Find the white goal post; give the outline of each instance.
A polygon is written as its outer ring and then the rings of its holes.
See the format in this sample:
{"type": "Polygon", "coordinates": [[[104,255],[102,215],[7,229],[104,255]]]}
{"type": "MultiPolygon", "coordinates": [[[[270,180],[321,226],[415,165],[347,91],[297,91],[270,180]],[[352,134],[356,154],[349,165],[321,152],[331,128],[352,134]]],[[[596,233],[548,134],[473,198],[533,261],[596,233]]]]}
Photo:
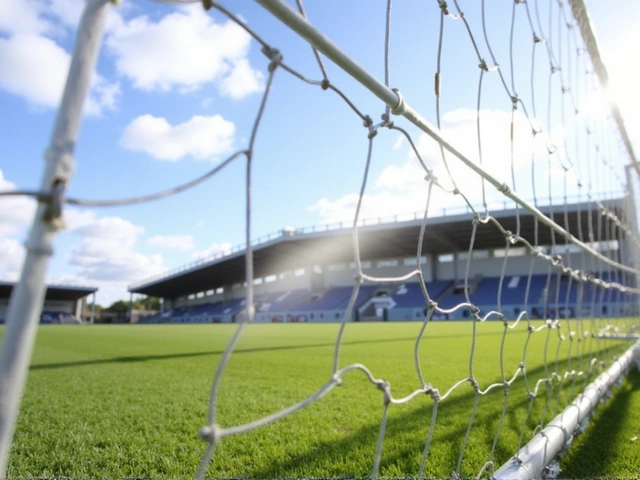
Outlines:
{"type": "Polygon", "coordinates": [[[292,5],[282,0],[255,0],[266,10],[310,45],[321,75],[312,80],[287,63],[287,45],[270,45],[256,27],[214,0],[169,2],[220,12],[249,32],[268,60],[265,90],[250,131],[248,147],[235,153],[202,178],[158,195],[124,200],[95,202],[64,198],[73,168],[73,150],[78,137],[83,105],[99,49],[110,0],[88,0],[78,30],[70,72],[46,157],[47,164],[37,196],[40,203],[26,245],[27,253],[20,280],[12,294],[0,360],[0,475],[4,476],[44,295],[46,272],[66,203],[97,205],[136,203],[176,193],[209,178],[232,161],[246,160],[246,312],[220,360],[211,385],[208,418],[198,435],[208,444],[195,477],[204,479],[217,445],[226,437],[244,433],[289,416],[326,396],[353,371],[363,372],[374,388],[380,390],[384,404],[371,476],[379,477],[389,409],[426,394],[434,401],[430,427],[421,455],[419,477],[425,477],[439,405],[445,406],[450,393],[464,385],[471,385],[476,400],[453,472],[454,477],[468,476],[461,468],[479,398],[492,390],[504,390],[504,407],[489,458],[476,474],[503,479],[557,476],[556,460],[583,429],[596,407],[637,361],[640,348],[637,332],[640,262],[636,204],[640,167],[618,106],[609,98],[609,111],[592,119],[580,111],[591,95],[602,95],[609,77],[583,0],[559,0],[549,10],[549,29],[557,27],[555,48],[528,0],[504,2],[512,8],[510,49],[500,49],[488,38],[483,3],[479,19],[465,13],[456,1],[433,0],[433,14],[441,18],[440,40],[422,58],[435,68],[435,111],[426,111],[420,101],[404,96],[402,84],[392,85],[392,1],[386,1],[386,31],[382,32],[384,79],[363,67],[307,17],[301,0],[292,5]],[[337,95],[366,129],[369,148],[352,224],[355,277],[353,292],[338,331],[330,378],[308,398],[245,424],[222,428],[216,421],[221,380],[238,340],[254,317],[251,174],[254,145],[276,73],[289,74],[306,83],[337,95]],[[408,143],[424,185],[423,223],[417,250],[417,267],[400,276],[379,278],[364,268],[358,236],[375,137],[388,129],[408,143]],[[500,359],[501,380],[489,385],[480,385],[472,371],[478,324],[494,320],[504,323],[503,350],[507,330],[526,323],[529,336],[541,331],[557,333],[558,341],[575,340],[581,366],[562,365],[545,357],[545,377],[527,388],[529,405],[545,394],[548,403],[565,381],[571,384],[572,401],[533,433],[522,424],[519,445],[513,445],[513,458],[499,460],[493,456],[507,412],[509,387],[526,378],[526,344],[519,367],[507,373],[500,359]],[[424,294],[425,313],[415,347],[416,387],[410,395],[394,398],[391,382],[377,377],[365,364],[341,364],[340,346],[362,284],[400,284],[409,280],[418,281],[424,294]],[[472,231],[460,284],[463,293],[454,306],[441,304],[428,293],[422,263],[423,241],[437,198],[459,202],[468,209],[467,218],[472,231]],[[443,24],[452,20],[464,25],[461,41],[477,59],[478,77],[470,80],[468,89],[478,92],[473,105],[460,108],[474,123],[472,148],[445,126],[440,110],[443,82],[440,60],[443,49],[443,24]],[[433,315],[456,313],[465,310],[473,324],[469,374],[446,386],[432,385],[420,357],[419,346],[433,315]],[[504,257],[495,306],[489,311],[472,297],[474,243],[485,224],[498,229],[505,239],[504,257]],[[520,249],[531,261],[525,299],[518,314],[504,313],[502,291],[510,249],[520,249]],[[504,147],[492,149],[486,136],[490,108],[481,107],[483,83],[489,75],[499,76],[500,95],[492,94],[507,113],[509,132],[503,135],[504,147]],[[365,94],[381,100],[379,121],[360,111],[355,100],[333,82],[323,63],[328,60],[340,73],[354,79],[365,94]],[[527,75],[514,74],[514,28],[516,9],[522,9],[534,52],[524,62],[527,75]],[[542,323],[534,323],[528,298],[535,263],[547,272],[542,323]],[[490,190],[515,208],[516,226],[509,230],[493,212],[490,190]],[[618,337],[632,345],[602,368],[598,342],[609,342],[618,337]],[[552,171],[562,171],[563,202],[551,202],[552,171]],[[578,228],[569,225],[569,196],[578,196],[578,205],[590,205],[585,211],[578,208],[578,228]],[[525,156],[532,169],[525,188],[513,172],[525,156]],[[519,223],[525,214],[535,219],[535,234],[527,238],[519,223]],[[603,314],[611,304],[632,319],[619,323],[603,314]],[[541,49],[551,69],[547,75],[533,71],[541,49]],[[538,105],[534,99],[538,82],[548,82],[547,98],[538,105]],[[592,379],[579,394],[573,390],[578,377],[592,379]],[[418,142],[422,134],[428,136],[430,159],[418,142]],[[567,304],[577,304],[574,316],[562,313],[567,304]],[[498,153],[507,155],[494,166],[489,156],[498,153]],[[551,240],[549,244],[539,243],[541,231],[551,240]],[[577,285],[576,298],[570,301],[572,284],[577,285]],[[545,164],[545,172],[534,171],[535,164],[545,164]],[[579,76],[584,66],[589,72],[586,80],[579,76]],[[530,75],[530,85],[517,84],[530,75]],[[529,89],[530,93],[519,95],[515,91],[529,89]],[[594,74],[600,85],[593,86],[594,74]]]}

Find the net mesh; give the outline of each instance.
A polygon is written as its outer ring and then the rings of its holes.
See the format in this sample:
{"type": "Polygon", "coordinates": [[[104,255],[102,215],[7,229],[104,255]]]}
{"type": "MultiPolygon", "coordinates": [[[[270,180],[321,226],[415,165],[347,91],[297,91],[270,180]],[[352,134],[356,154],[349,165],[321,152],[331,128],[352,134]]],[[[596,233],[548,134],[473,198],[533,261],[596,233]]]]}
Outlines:
{"type": "MultiPolygon", "coordinates": [[[[366,12],[383,20],[373,75],[352,61],[308,22],[302,0],[296,0],[297,13],[278,0],[258,2],[309,41],[308,59],[299,59],[304,68],[288,63],[288,43],[272,44],[265,35],[219,3],[203,0],[205,9],[225,15],[251,35],[267,59],[265,87],[257,109],[251,119],[247,145],[199,179],[166,192],[133,199],[100,202],[67,198],[66,203],[92,206],[136,203],[175,194],[217,174],[229,163],[246,162],[246,310],[216,368],[210,391],[207,422],[198,435],[208,443],[196,476],[220,475],[211,461],[218,445],[227,437],[248,433],[316,404],[359,373],[367,379],[362,389],[379,390],[382,406],[371,464],[371,476],[415,475],[419,477],[487,475],[513,455],[626,350],[638,321],[637,254],[639,245],[635,204],[637,179],[628,164],[635,161],[617,109],[610,110],[602,83],[603,64],[588,41],[585,45],[569,2],[507,1],[499,14],[486,3],[433,1],[427,5],[387,4],[366,12]],[[286,76],[337,101],[325,104],[344,125],[364,127],[362,136],[352,140],[367,145],[359,188],[350,220],[355,278],[350,300],[339,324],[329,376],[305,399],[292,401],[270,413],[241,421],[223,417],[222,388],[234,351],[255,317],[252,227],[256,201],[252,198],[255,165],[263,141],[260,134],[281,77],[286,76]],[[344,353],[347,333],[361,287],[370,284],[400,285],[411,280],[419,283],[426,309],[414,342],[411,379],[398,381],[407,388],[392,388],[393,377],[381,377],[374,369],[344,353]],[[398,276],[379,276],[368,265],[360,243],[364,214],[374,208],[370,192],[373,159],[389,153],[392,143],[408,145],[411,156],[402,173],[420,187],[407,206],[421,209],[422,224],[415,250],[415,267],[398,276]],[[451,206],[463,206],[468,224],[463,246],[450,259],[459,294],[453,303],[440,302],[430,290],[424,257],[430,222],[439,211],[451,206]],[[394,410],[415,402],[424,405],[422,440],[410,454],[420,456],[416,472],[384,470],[385,452],[394,450],[387,438],[399,434],[393,427],[394,410]],[[425,344],[430,337],[430,319],[446,317],[470,319],[468,336],[450,359],[435,358],[425,344]],[[497,231],[504,240],[499,280],[490,292],[478,291],[482,264],[477,248],[487,233],[497,231]],[[410,38],[416,31],[394,21],[394,11],[410,7],[415,20],[438,17],[438,29],[423,38],[410,38]],[[506,305],[505,298],[516,262],[526,288],[520,306],[506,305]],[[459,376],[444,379],[437,366],[446,360],[460,363],[459,376]],[[532,300],[532,286],[541,271],[546,277],[542,299],[532,300]],[[491,326],[501,326],[497,342],[491,346],[481,337],[491,326]],[[494,361],[488,365],[478,350],[494,348],[494,361]],[[461,429],[447,421],[447,413],[466,419],[461,429]],[[456,455],[442,455],[441,443],[452,444],[456,455]],[[479,422],[485,411],[498,412],[492,422],[479,422]],[[466,410],[459,408],[463,392],[469,400],[466,410]],[[301,73],[313,67],[316,74],[301,73]]],[[[36,192],[43,202],[53,197],[36,192]]]]}
{"type": "MultiPolygon", "coordinates": [[[[506,458],[500,441],[508,427],[517,440],[505,453],[512,456],[622,352],[623,346],[614,333],[629,333],[637,320],[614,320],[605,312],[613,307],[617,316],[637,315],[636,255],[639,244],[635,222],[634,194],[627,179],[629,154],[610,112],[602,86],[567,2],[505,2],[509,15],[488,16],[486,2],[463,9],[461,2],[433,2],[418,12],[440,18],[435,45],[419,45],[418,41],[400,46],[393,42],[400,25],[395,25],[391,0],[375,13],[385,18],[381,57],[385,87],[394,86],[395,101],[380,105],[381,121],[358,106],[363,92],[352,93],[352,85],[341,89],[342,76],[330,74],[324,56],[313,45],[310,50],[319,71],[318,77],[304,74],[287,62],[287,45],[272,45],[221,5],[209,4],[245,28],[261,46],[269,61],[266,87],[254,122],[248,149],[243,152],[247,163],[246,259],[247,305],[254,305],[251,236],[251,189],[254,149],[261,142],[256,135],[278,75],[288,75],[338,98],[348,108],[352,121],[363,124],[368,148],[352,221],[355,285],[338,333],[329,380],[309,397],[269,415],[229,427],[220,426],[218,401],[223,375],[237,343],[255,314],[251,307],[234,334],[218,366],[211,388],[208,421],[199,435],[210,443],[196,476],[204,478],[217,444],[228,436],[244,433],[288,416],[320,400],[357,370],[364,374],[373,388],[380,390],[383,404],[371,473],[374,479],[380,474],[390,409],[428,395],[432,402],[419,465],[418,477],[443,474],[430,468],[430,454],[438,426],[438,416],[458,390],[471,389],[473,398],[465,430],[458,433],[458,454],[448,467],[455,477],[489,473],[506,458]],[[402,276],[381,278],[364,269],[359,240],[363,211],[367,207],[371,165],[381,136],[399,135],[412,149],[411,174],[423,179],[422,227],[416,249],[416,268],[402,276]],[[409,395],[397,395],[388,378],[380,378],[364,364],[342,362],[343,340],[361,285],[400,283],[410,280],[419,281],[427,309],[414,346],[415,383],[409,395]],[[463,294],[456,305],[440,305],[425,283],[424,237],[435,209],[461,203],[468,211],[469,230],[467,251],[455,254],[454,261],[464,268],[458,278],[463,294]],[[433,381],[435,364],[422,347],[432,316],[461,314],[471,319],[467,371],[460,378],[433,381]],[[415,105],[431,105],[420,113],[435,119],[435,126],[427,137],[405,118],[412,107],[400,75],[394,75],[393,52],[414,47],[421,50],[415,71],[435,70],[434,91],[430,99],[418,97],[415,105]],[[489,229],[497,229],[505,238],[499,285],[488,302],[497,306],[489,311],[474,295],[477,280],[474,262],[477,238],[489,229]],[[483,324],[490,320],[502,321],[503,329],[498,348],[499,381],[477,374],[476,355],[483,324]],[[530,258],[524,298],[518,314],[502,308],[509,264],[522,255],[530,258]],[[478,448],[472,441],[476,416],[488,401],[502,403],[499,417],[485,443],[483,462],[465,460],[469,449],[478,448]],[[533,320],[529,293],[535,273],[542,268],[547,270],[541,323],[533,320]],[[519,359],[506,358],[505,348],[516,330],[527,330],[519,359]],[[494,212],[503,200],[515,209],[515,225],[507,227],[494,212]],[[466,79],[464,87],[447,90],[448,70],[466,79]],[[543,371],[527,371],[531,356],[542,356],[543,371]],[[515,423],[509,412],[516,404],[524,411],[515,423]],[[523,217],[533,217],[533,228],[522,229],[523,217]],[[459,132],[452,128],[458,121],[466,126],[459,132]],[[538,352],[529,351],[534,342],[538,352]]],[[[296,1],[299,14],[306,16],[302,0],[296,1]]],[[[420,78],[423,95],[428,80],[420,78]]],[[[271,11],[278,2],[264,2],[271,11]]]]}

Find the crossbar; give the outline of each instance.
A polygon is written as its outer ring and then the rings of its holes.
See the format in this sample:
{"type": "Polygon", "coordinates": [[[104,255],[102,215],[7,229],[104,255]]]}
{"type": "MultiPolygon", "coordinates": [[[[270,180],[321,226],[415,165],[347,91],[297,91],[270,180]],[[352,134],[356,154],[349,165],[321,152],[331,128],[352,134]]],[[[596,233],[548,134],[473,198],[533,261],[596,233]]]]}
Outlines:
{"type": "Polygon", "coordinates": [[[514,201],[548,227],[553,230],[569,242],[575,244],[603,262],[619,270],[636,275],[640,275],[640,271],[615,261],[602,254],[574,236],[544,214],[533,204],[521,197],[507,185],[495,177],[481,166],[466,156],[445,139],[441,131],[410,106],[401,95],[383,84],[363,68],[337,45],[310,22],[282,0],[255,0],[278,19],[308,42],[370,91],[392,109],[392,113],[402,116],[436,141],[444,148],[492,185],[500,192],[514,201]]]}

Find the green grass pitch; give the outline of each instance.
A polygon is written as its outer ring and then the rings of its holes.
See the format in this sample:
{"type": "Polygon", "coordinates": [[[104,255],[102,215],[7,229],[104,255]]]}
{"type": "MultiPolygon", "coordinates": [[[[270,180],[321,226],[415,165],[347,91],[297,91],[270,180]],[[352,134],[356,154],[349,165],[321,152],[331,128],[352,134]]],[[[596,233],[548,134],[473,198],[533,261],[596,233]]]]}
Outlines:
{"type": "MultiPolygon", "coordinates": [[[[213,373],[235,325],[182,325],[122,326],[48,326],[40,327],[9,463],[9,477],[192,478],[206,445],[195,434],[206,422],[207,401],[213,373]]],[[[208,476],[229,478],[368,477],[371,473],[382,410],[382,394],[359,371],[345,375],[344,384],[313,405],[285,419],[248,433],[223,439],[208,470],[208,476]]],[[[248,325],[231,359],[222,381],[217,422],[223,426],[239,425],[277,411],[311,395],[330,378],[338,324],[248,325]]],[[[562,477],[639,477],[640,469],[640,407],[640,376],[634,371],[613,399],[601,406],[587,432],[578,437],[562,462],[562,477]]],[[[394,397],[402,397],[420,386],[412,357],[420,322],[347,325],[339,364],[364,363],[375,376],[390,381],[394,397]]],[[[405,405],[390,407],[380,473],[384,477],[416,477],[431,417],[432,400],[424,394],[405,405]]],[[[425,379],[442,392],[469,374],[472,322],[430,322],[420,347],[420,360],[425,379]]],[[[425,473],[431,478],[449,477],[455,469],[475,397],[468,381],[441,403],[425,473]]],[[[607,364],[630,344],[626,341],[558,341],[557,330],[543,330],[531,335],[526,363],[530,385],[544,376],[543,346],[549,334],[548,366],[553,371],[557,351],[559,371],[588,369],[594,351],[607,364]]],[[[504,391],[499,387],[480,399],[461,469],[462,477],[475,476],[490,455],[504,400],[504,391]]],[[[478,323],[473,369],[482,389],[500,379],[500,347],[504,328],[501,322],[478,323]]],[[[514,454],[528,402],[521,376],[509,391],[508,408],[494,456],[498,465],[514,454]]],[[[526,430],[529,437],[542,417],[549,421],[557,410],[574,398],[599,371],[566,380],[554,389],[549,403],[543,386],[536,400],[526,430]]],[[[527,331],[524,323],[507,332],[504,351],[505,375],[512,376],[522,359],[527,331]]],[[[576,324],[563,322],[561,332],[565,333],[576,324]]]]}

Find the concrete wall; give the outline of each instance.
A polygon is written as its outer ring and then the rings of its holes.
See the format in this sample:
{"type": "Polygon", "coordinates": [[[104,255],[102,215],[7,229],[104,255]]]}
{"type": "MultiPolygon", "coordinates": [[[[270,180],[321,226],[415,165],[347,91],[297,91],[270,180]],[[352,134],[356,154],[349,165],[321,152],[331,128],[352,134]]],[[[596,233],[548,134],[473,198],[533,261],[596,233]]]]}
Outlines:
{"type": "MultiPolygon", "coordinates": [[[[533,274],[545,274],[549,272],[550,263],[546,260],[528,254],[521,256],[508,256],[504,274],[508,276],[521,275],[528,275],[533,258],[533,274]]],[[[470,278],[479,275],[485,277],[499,277],[503,268],[504,257],[491,256],[487,258],[473,258],[470,267],[470,278]]],[[[571,268],[589,272],[610,271],[611,267],[598,260],[594,262],[591,256],[579,254],[561,254],[565,266],[571,266],[571,268]]],[[[437,278],[441,280],[456,279],[454,261],[446,262],[438,261],[436,269],[437,278]]],[[[457,261],[457,279],[464,279],[467,262],[466,258],[457,261]]]]}
{"type": "MultiPolygon", "coordinates": [[[[375,261],[363,261],[362,268],[364,273],[371,276],[385,278],[394,278],[406,275],[417,269],[417,265],[414,258],[406,258],[387,259],[382,259],[375,261]],[[391,262],[396,262],[398,265],[390,265],[391,262]]],[[[351,262],[350,264],[340,264],[342,267],[339,271],[335,265],[328,265],[323,267],[324,278],[325,282],[325,288],[354,285],[355,267],[355,263],[351,262]]],[[[421,266],[425,281],[430,281],[432,277],[431,272],[431,266],[428,260],[424,259],[421,266]]],[[[413,281],[417,281],[417,277],[414,277],[413,281]]]]}

